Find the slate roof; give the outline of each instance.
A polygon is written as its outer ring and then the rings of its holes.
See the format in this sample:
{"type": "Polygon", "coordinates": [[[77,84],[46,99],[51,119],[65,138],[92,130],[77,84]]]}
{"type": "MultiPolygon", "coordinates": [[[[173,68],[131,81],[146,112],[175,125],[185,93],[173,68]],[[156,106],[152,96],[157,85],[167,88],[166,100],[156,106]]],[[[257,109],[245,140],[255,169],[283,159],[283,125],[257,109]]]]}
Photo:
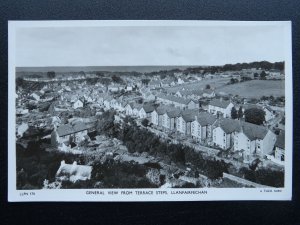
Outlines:
{"type": "Polygon", "coordinates": [[[217,119],[216,116],[213,115],[209,113],[205,112],[202,112],[197,115],[197,120],[201,126],[203,126],[212,125],[216,120],[217,119]]]}
{"type": "Polygon", "coordinates": [[[163,115],[166,111],[167,113],[167,111],[169,107],[163,105],[158,107],[154,110],[156,111],[158,115],[163,115]]]}
{"type": "Polygon", "coordinates": [[[181,113],[181,115],[185,122],[191,122],[195,120],[195,116],[200,112],[197,110],[192,109],[194,110],[183,110],[181,113]]]}
{"type": "Polygon", "coordinates": [[[203,92],[202,90],[180,90],[182,91],[178,91],[181,95],[186,96],[191,95],[195,95],[202,96],[203,92]]]}
{"type": "Polygon", "coordinates": [[[255,124],[244,122],[242,122],[241,125],[241,129],[244,134],[252,141],[258,139],[263,140],[267,133],[268,133],[268,129],[266,127],[257,125],[255,124]]]}
{"type": "Polygon", "coordinates": [[[214,100],[210,101],[209,105],[210,105],[222,108],[227,108],[230,103],[230,101],[223,100],[213,99],[214,100]]]}
{"type": "Polygon", "coordinates": [[[217,125],[221,127],[226,134],[230,134],[231,133],[240,131],[240,122],[236,120],[226,118],[222,118],[222,119],[218,121],[217,125]]]}
{"type": "Polygon", "coordinates": [[[186,99],[178,97],[172,95],[168,95],[160,94],[161,93],[157,94],[157,97],[168,100],[172,102],[174,102],[186,105],[191,101],[188,99],[186,99]]]}
{"type": "Polygon", "coordinates": [[[285,131],[281,131],[277,137],[277,139],[275,143],[275,147],[278,147],[282,149],[285,149],[285,131]]]}
{"type": "Polygon", "coordinates": [[[177,108],[173,107],[173,108],[167,111],[167,114],[169,118],[175,118],[179,116],[180,116],[181,112],[181,110],[177,108]]]}
{"type": "Polygon", "coordinates": [[[143,108],[143,105],[141,104],[135,103],[131,105],[132,107],[132,109],[136,109],[139,110],[143,108]]]}
{"type": "Polygon", "coordinates": [[[223,129],[225,133],[229,134],[235,132],[242,132],[252,141],[258,139],[262,140],[263,139],[264,139],[269,130],[266,127],[250,123],[246,122],[242,122],[240,121],[227,118],[222,118],[224,119],[219,120],[217,124],[217,126],[219,126],[223,129]]]}
{"type": "Polygon", "coordinates": [[[191,113],[193,114],[188,114],[182,115],[183,120],[186,122],[191,122],[195,120],[195,115],[197,114],[195,114],[191,113]]]}
{"type": "Polygon", "coordinates": [[[57,128],[57,132],[59,136],[60,137],[72,134],[85,130],[87,130],[87,128],[85,124],[86,123],[84,123],[80,121],[77,122],[72,125],[73,124],[66,124],[62,125],[57,128]]]}
{"type": "Polygon", "coordinates": [[[142,108],[145,110],[146,113],[150,113],[154,111],[155,109],[155,107],[153,105],[149,104],[145,104],[145,106],[144,104],[142,108]]]}

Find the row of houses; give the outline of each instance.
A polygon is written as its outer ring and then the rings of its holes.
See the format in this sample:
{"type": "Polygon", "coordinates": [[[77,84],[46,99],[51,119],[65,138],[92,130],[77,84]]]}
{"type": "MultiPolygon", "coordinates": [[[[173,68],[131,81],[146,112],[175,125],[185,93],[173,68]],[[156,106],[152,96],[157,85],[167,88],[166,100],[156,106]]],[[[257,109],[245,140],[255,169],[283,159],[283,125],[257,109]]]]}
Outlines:
{"type": "Polygon", "coordinates": [[[215,91],[211,89],[205,89],[203,90],[179,90],[175,92],[175,95],[179,97],[193,99],[199,99],[203,97],[204,98],[214,98],[215,96],[215,91]]]}
{"type": "MultiPolygon", "coordinates": [[[[137,110],[135,114],[130,111],[125,111],[125,114],[129,116],[135,116],[139,118],[148,118],[151,123],[165,131],[176,132],[181,135],[193,138],[196,142],[206,143],[224,150],[231,150],[239,154],[244,161],[249,161],[253,157],[263,157],[266,155],[272,154],[277,139],[275,134],[266,127],[227,118],[217,118],[217,116],[197,109],[183,109],[162,105],[155,108],[154,106],[150,107],[140,106],[140,110],[137,110]]],[[[275,151],[276,156],[274,157],[284,160],[284,151],[282,148],[275,151]]]]}

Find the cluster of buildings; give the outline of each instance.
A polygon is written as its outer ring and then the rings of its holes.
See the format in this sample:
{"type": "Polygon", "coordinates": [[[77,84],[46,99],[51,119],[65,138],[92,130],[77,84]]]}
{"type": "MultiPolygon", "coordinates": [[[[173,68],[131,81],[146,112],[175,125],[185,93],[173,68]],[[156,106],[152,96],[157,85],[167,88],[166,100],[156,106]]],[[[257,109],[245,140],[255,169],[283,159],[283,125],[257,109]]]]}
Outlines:
{"type": "MultiPolygon", "coordinates": [[[[122,104],[121,101],[119,104],[113,103],[117,100],[111,100],[112,104],[108,104],[104,105],[105,109],[113,109],[124,115],[133,117],[139,120],[148,119],[152,126],[165,132],[190,138],[199,143],[207,146],[224,150],[230,150],[246,163],[257,157],[264,158],[265,156],[275,154],[274,157],[283,161],[285,158],[277,155],[284,154],[284,151],[274,151],[277,137],[267,126],[257,125],[243,121],[243,119],[231,119],[231,111],[233,107],[236,107],[230,100],[212,99],[208,105],[207,110],[204,110],[197,101],[166,94],[157,93],[154,101],[141,104],[134,102],[122,104]]],[[[266,113],[266,119],[269,120],[273,119],[275,115],[271,107],[246,104],[243,110],[253,107],[262,108],[266,113]]]]}
{"type": "MultiPolygon", "coordinates": [[[[168,82],[163,82],[164,80],[153,79],[147,85],[143,85],[139,82],[128,85],[124,85],[114,84],[106,86],[102,84],[88,85],[85,81],[71,85],[65,84],[55,87],[54,92],[60,94],[53,99],[46,99],[53,105],[52,109],[52,113],[59,117],[65,112],[69,113],[94,109],[96,115],[102,110],[115,110],[122,116],[130,116],[140,121],[147,119],[150,123],[152,127],[172,135],[189,138],[196,143],[214,148],[230,151],[236,155],[243,161],[248,162],[256,157],[263,158],[268,155],[273,155],[276,160],[284,162],[284,131],[277,135],[266,126],[261,126],[245,122],[241,119],[231,119],[231,112],[234,107],[238,110],[240,106],[245,110],[252,107],[257,107],[264,110],[266,121],[269,121],[275,118],[275,113],[269,106],[265,105],[260,106],[247,104],[238,105],[231,101],[217,98],[214,90],[209,88],[200,90],[183,90],[179,88],[176,92],[169,92],[164,87],[170,86],[175,84],[168,82]],[[204,107],[200,102],[201,98],[208,101],[208,105],[204,107]]],[[[83,122],[77,121],[64,123],[55,124],[51,137],[51,141],[53,145],[66,142],[78,144],[82,141],[89,139],[88,134],[90,126],[83,122]]],[[[31,101],[40,102],[44,100],[43,95],[49,87],[43,87],[41,91],[37,91],[30,94],[31,101]]],[[[24,105],[20,104],[20,113],[28,113],[24,105]]],[[[178,80],[182,83],[189,81],[178,80]]]]}

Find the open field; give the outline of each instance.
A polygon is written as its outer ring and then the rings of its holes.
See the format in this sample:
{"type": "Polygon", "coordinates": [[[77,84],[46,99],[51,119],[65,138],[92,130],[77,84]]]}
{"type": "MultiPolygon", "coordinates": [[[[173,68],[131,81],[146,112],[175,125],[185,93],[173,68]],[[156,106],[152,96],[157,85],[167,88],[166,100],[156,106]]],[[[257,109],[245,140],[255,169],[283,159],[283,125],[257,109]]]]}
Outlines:
{"type": "Polygon", "coordinates": [[[184,88],[186,90],[200,90],[205,88],[208,83],[211,87],[212,88],[216,88],[224,86],[225,84],[229,82],[230,78],[215,78],[213,79],[204,79],[200,81],[195,81],[190,83],[178,85],[169,88],[165,88],[170,91],[176,91],[181,90],[184,88]]]}
{"type": "Polygon", "coordinates": [[[284,86],[285,84],[284,80],[251,80],[253,81],[249,81],[235,84],[231,85],[221,86],[223,87],[216,88],[216,93],[223,92],[227,93],[228,94],[237,95],[248,98],[259,98],[263,96],[269,96],[273,95],[275,97],[283,96],[285,95],[284,90],[284,86]]]}

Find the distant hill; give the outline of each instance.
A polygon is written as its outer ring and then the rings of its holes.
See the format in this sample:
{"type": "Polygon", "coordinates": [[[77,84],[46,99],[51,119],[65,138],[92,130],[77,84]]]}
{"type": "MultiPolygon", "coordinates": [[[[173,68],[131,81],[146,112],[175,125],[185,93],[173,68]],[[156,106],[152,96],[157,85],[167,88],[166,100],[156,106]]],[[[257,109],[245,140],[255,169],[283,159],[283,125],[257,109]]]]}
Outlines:
{"type": "Polygon", "coordinates": [[[132,71],[144,73],[145,72],[153,72],[163,70],[167,70],[178,69],[183,70],[187,68],[191,68],[198,67],[200,66],[91,66],[89,67],[17,67],[16,70],[17,73],[23,72],[44,73],[50,71],[54,71],[58,73],[75,72],[81,72],[79,71],[87,72],[98,71],[119,72],[134,72],[132,71]]]}

